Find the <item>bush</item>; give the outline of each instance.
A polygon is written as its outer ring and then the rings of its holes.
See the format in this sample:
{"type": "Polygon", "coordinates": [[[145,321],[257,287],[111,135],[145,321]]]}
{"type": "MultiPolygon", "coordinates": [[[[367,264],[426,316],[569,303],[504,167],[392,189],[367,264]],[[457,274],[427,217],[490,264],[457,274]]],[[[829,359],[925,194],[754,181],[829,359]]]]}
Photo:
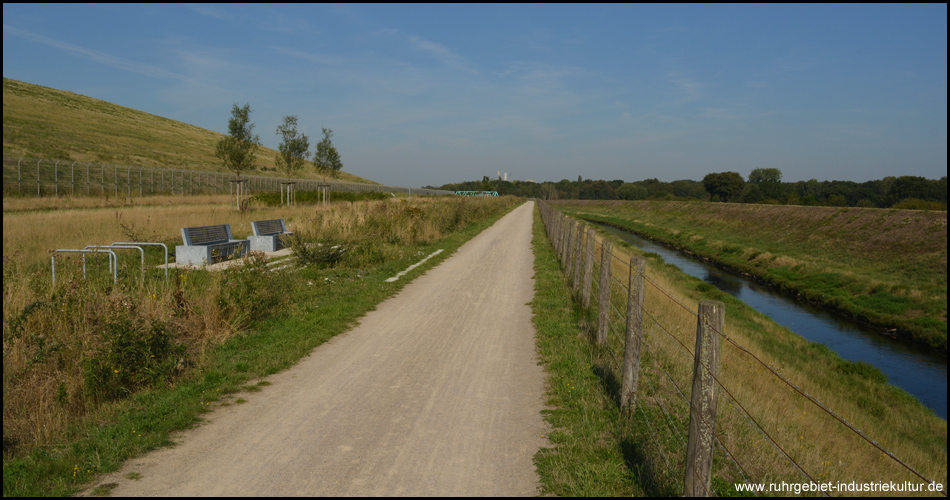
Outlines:
{"type": "Polygon", "coordinates": [[[142,318],[121,314],[106,320],[102,334],[103,343],[96,352],[84,361],[84,375],[86,391],[95,399],[112,400],[126,396],[139,389],[154,386],[165,382],[183,366],[185,350],[183,345],[174,342],[167,324],[157,321],[149,323],[142,318]]]}
{"type": "Polygon", "coordinates": [[[260,320],[279,311],[287,302],[293,284],[285,273],[271,271],[262,252],[251,252],[241,265],[226,269],[223,273],[219,296],[217,298],[217,305],[228,317],[232,318],[232,326],[239,327],[250,321],[260,320]]]}

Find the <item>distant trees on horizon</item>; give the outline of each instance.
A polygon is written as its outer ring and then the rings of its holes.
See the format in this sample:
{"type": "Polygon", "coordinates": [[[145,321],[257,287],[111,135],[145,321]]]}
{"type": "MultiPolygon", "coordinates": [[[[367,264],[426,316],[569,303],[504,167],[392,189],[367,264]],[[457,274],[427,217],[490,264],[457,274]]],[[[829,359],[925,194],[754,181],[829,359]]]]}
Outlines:
{"type": "Polygon", "coordinates": [[[860,183],[852,181],[820,181],[813,179],[806,181],[782,182],[782,171],[776,168],[761,168],[751,170],[747,181],[738,172],[720,172],[707,174],[702,181],[686,180],[663,182],[655,178],[632,182],[597,180],[579,178],[575,181],[566,179],[556,182],[507,181],[485,177],[481,180],[447,184],[437,188],[430,186],[426,188],[449,190],[484,190],[489,187],[500,194],[550,199],[613,200],[693,200],[721,202],[824,206],[837,206],[947,210],[947,176],[935,180],[917,176],[892,176],[860,183]]]}

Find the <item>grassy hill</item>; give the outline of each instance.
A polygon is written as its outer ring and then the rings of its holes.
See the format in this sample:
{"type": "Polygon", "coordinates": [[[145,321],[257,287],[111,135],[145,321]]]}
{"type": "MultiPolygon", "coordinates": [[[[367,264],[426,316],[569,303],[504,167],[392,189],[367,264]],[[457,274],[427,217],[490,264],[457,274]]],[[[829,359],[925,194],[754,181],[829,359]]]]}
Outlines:
{"type": "MultiPolygon", "coordinates": [[[[215,145],[223,134],[74,93],[3,78],[3,155],[92,162],[162,168],[181,168],[209,171],[226,171],[214,154],[215,145]]],[[[257,153],[257,168],[246,174],[279,176],[275,162],[276,151],[262,146],[257,153]]],[[[352,182],[376,183],[341,171],[335,179],[352,182]]],[[[297,176],[303,178],[319,178],[312,168],[297,176]]]]}

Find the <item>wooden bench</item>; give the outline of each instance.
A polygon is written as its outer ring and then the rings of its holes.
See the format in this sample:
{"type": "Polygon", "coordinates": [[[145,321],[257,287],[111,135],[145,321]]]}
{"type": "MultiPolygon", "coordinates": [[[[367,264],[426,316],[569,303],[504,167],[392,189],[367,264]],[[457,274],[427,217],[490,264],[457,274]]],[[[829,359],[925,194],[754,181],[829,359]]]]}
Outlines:
{"type": "Polygon", "coordinates": [[[176,263],[198,266],[202,266],[235,257],[241,257],[247,254],[249,247],[249,240],[233,240],[231,229],[229,224],[198,227],[187,227],[181,229],[184,245],[176,246],[176,263]]]}
{"type": "Polygon", "coordinates": [[[252,227],[254,234],[248,237],[250,244],[250,249],[253,251],[275,252],[286,246],[281,240],[281,236],[294,234],[287,229],[283,219],[273,219],[275,220],[256,221],[252,222],[252,227]]]}

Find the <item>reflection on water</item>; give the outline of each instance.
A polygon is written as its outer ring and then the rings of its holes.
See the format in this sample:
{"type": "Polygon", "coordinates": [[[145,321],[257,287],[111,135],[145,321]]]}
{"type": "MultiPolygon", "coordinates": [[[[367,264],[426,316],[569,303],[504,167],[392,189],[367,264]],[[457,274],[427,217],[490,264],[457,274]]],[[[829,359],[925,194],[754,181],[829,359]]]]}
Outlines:
{"type": "Polygon", "coordinates": [[[875,366],[888,375],[890,382],[912,394],[942,418],[947,419],[947,359],[924,349],[881,335],[873,330],[831,314],[816,306],[784,296],[753,281],[715,267],[620,229],[608,226],[598,225],[603,229],[646,252],[658,253],[665,261],[739,299],[758,311],[769,316],[775,321],[810,341],[824,344],[846,360],[866,362],[875,366]]]}

